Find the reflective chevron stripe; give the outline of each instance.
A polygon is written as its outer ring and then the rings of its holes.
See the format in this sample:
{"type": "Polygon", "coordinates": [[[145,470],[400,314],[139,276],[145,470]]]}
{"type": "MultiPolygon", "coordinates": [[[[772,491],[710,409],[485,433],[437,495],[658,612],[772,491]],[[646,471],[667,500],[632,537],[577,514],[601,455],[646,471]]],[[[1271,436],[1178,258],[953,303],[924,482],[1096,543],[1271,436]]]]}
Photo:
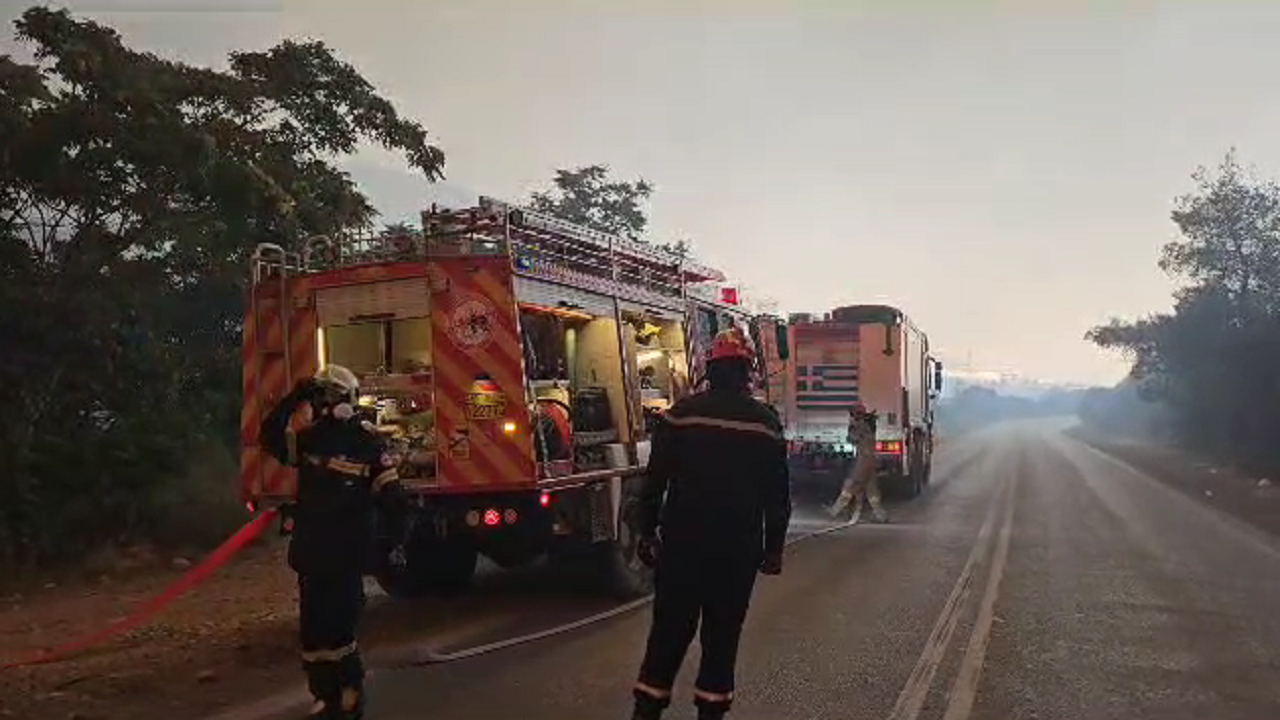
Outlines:
{"type": "Polygon", "coordinates": [[[665,419],[673,425],[679,427],[707,427],[742,432],[747,432],[761,434],[776,440],[782,440],[782,435],[777,431],[764,424],[746,421],[740,421],[702,416],[677,416],[669,414],[664,415],[665,419]]]}

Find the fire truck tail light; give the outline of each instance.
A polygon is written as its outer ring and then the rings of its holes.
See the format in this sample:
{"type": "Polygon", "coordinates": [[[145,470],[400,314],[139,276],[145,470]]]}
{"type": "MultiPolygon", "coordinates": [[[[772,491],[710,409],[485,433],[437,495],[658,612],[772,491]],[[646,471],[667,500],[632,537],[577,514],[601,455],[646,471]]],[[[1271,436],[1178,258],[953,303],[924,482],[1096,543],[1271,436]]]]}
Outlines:
{"type": "Polygon", "coordinates": [[[502,428],[503,432],[508,435],[511,435],[515,433],[517,429],[517,424],[513,421],[508,420],[503,423],[502,428]]]}
{"type": "Polygon", "coordinates": [[[491,527],[499,525],[501,522],[501,515],[497,509],[489,509],[484,512],[483,520],[485,525],[491,527]]]}
{"type": "Polygon", "coordinates": [[[877,441],[877,452],[882,454],[899,455],[903,453],[903,445],[901,441],[895,440],[877,441]]]}
{"type": "Polygon", "coordinates": [[[550,506],[551,502],[551,495],[548,493],[541,493],[539,500],[541,507],[546,508],[550,506]]]}

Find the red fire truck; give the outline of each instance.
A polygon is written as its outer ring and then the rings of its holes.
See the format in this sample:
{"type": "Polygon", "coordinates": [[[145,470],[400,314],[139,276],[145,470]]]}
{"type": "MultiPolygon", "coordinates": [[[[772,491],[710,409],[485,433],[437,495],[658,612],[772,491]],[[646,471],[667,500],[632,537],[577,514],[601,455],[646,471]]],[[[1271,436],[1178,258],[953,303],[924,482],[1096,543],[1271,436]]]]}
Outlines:
{"type": "Polygon", "coordinates": [[[289,503],[295,494],[296,476],[257,447],[259,420],[292,385],[325,363],[343,364],[361,377],[360,409],[397,450],[402,475],[416,507],[403,555],[374,569],[379,583],[392,595],[407,596],[460,589],[471,580],[480,554],[507,568],[548,554],[558,561],[584,563],[624,596],[648,592],[652,578],[635,556],[634,499],[649,449],[648,434],[656,414],[698,385],[705,350],[715,332],[733,324],[755,326],[738,293],[719,272],[648,244],[615,237],[483,197],[475,208],[425,211],[422,234],[312,239],[297,253],[262,245],[255,254],[244,336],[244,408],[242,418],[242,495],[251,506],[289,503]]]}

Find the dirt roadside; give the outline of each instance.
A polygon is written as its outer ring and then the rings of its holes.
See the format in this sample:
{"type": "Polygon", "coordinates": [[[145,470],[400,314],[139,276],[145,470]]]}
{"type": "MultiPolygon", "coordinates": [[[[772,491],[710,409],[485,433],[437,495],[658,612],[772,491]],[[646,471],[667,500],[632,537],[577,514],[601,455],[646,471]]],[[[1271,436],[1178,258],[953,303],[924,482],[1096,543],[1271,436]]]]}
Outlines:
{"type": "Polygon", "coordinates": [[[1280,477],[1266,478],[1209,462],[1176,448],[1122,439],[1108,438],[1081,428],[1068,431],[1075,438],[1122,461],[1198,501],[1227,513],[1265,532],[1280,536],[1280,477]]]}
{"type": "MultiPolygon", "coordinates": [[[[162,612],[154,622],[65,661],[0,671],[0,718],[109,720],[114,718],[189,717],[233,702],[244,694],[261,694],[297,678],[295,639],[294,578],[282,561],[283,547],[278,545],[251,548],[203,585],[162,612]]],[[[103,579],[45,586],[29,592],[0,596],[0,662],[16,660],[96,630],[124,616],[179,577],[182,566],[160,571],[144,572],[129,580],[103,579]]]]}
{"type": "MultiPolygon", "coordinates": [[[[296,579],[285,563],[283,542],[251,547],[204,583],[163,611],[152,623],[63,661],[0,671],[0,720],[153,720],[203,717],[302,685],[297,646],[296,579]]],[[[181,576],[182,566],[136,573],[132,579],[70,582],[16,594],[0,594],[0,664],[26,657],[98,629],[126,615],[181,576]]],[[[443,631],[485,607],[474,598],[434,599],[411,602],[388,602],[385,597],[371,599],[360,631],[361,643],[375,665],[414,639],[443,631]]]]}

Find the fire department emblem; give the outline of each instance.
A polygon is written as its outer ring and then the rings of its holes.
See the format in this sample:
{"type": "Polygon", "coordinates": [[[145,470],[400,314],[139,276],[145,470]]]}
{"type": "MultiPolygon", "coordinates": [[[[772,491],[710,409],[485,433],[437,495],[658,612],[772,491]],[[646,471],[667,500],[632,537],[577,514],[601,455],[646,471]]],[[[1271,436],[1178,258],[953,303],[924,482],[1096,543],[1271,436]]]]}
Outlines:
{"type": "Polygon", "coordinates": [[[460,301],[449,313],[449,334],[456,345],[465,350],[478,349],[491,341],[497,322],[496,309],[485,298],[471,297],[460,301]]]}

